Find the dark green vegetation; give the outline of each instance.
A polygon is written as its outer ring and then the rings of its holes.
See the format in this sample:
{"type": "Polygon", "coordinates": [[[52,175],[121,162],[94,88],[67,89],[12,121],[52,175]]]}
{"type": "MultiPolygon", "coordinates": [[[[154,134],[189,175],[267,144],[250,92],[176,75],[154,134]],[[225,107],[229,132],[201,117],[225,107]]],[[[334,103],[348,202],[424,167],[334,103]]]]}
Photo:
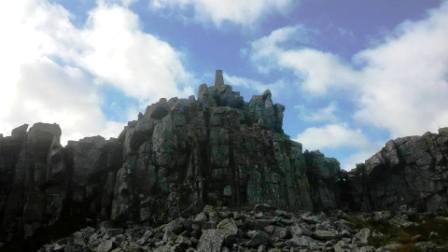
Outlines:
{"type": "Polygon", "coordinates": [[[377,248],[385,246],[389,244],[397,244],[396,248],[391,248],[391,251],[395,252],[445,251],[448,247],[448,217],[444,216],[436,216],[432,214],[421,214],[413,213],[409,215],[396,214],[391,214],[389,218],[379,219],[357,215],[350,216],[347,220],[351,223],[358,229],[367,228],[378,235],[370,236],[367,243],[377,248]]]}

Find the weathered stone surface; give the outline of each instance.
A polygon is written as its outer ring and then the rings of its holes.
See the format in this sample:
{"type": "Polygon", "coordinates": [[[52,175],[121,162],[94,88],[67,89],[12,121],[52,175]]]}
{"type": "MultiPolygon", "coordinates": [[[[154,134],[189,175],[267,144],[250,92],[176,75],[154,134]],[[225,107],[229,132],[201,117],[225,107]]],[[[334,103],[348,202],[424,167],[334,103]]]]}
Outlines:
{"type": "Polygon", "coordinates": [[[98,247],[97,246],[96,252],[108,252],[112,250],[113,248],[113,241],[111,240],[106,240],[102,241],[98,247]]]}
{"type": "Polygon", "coordinates": [[[72,211],[79,211],[80,214],[94,218],[99,216],[107,220],[110,216],[113,193],[113,186],[115,183],[115,175],[122,163],[122,148],[120,142],[114,139],[107,141],[102,137],[96,136],[84,138],[78,141],[70,141],[66,148],[69,155],[72,167],[71,180],[71,189],[72,211]],[[77,205],[79,208],[75,209],[77,205]]]}
{"type": "Polygon", "coordinates": [[[6,139],[5,144],[14,144],[16,153],[8,153],[13,146],[5,146],[5,154],[12,156],[12,160],[6,156],[2,157],[3,163],[0,167],[7,165],[7,169],[13,169],[13,175],[11,178],[10,191],[4,204],[3,211],[2,232],[3,230],[7,241],[12,239],[19,234],[25,238],[33,236],[37,229],[54,224],[60,217],[63,209],[63,203],[67,194],[67,187],[66,164],[64,161],[64,151],[59,142],[61,131],[58,125],[54,124],[49,124],[37,123],[30,128],[29,132],[25,132],[27,126],[23,126],[13,131],[10,139],[6,139]]]}
{"type": "Polygon", "coordinates": [[[138,221],[164,221],[197,209],[206,203],[233,206],[266,202],[276,206],[298,209],[328,209],[336,206],[338,197],[335,187],[336,179],[339,175],[339,164],[334,160],[325,158],[322,154],[302,154],[301,145],[290,140],[282,131],[283,107],[279,105],[274,105],[269,90],[260,96],[256,96],[248,103],[244,103],[243,98],[228,85],[225,85],[218,71],[215,85],[210,87],[203,84],[200,88],[198,101],[191,99],[178,99],[162,100],[150,106],[140,118],[126,127],[120,138],[124,144],[124,161],[116,176],[114,199],[112,210],[112,219],[119,220],[126,218],[138,221]],[[159,116],[152,116],[157,111],[165,111],[159,116]],[[320,186],[318,190],[311,189],[315,185],[320,186]],[[314,180],[310,181],[311,172],[314,180]]]}
{"type": "Polygon", "coordinates": [[[114,166],[121,165],[121,144],[116,140],[106,141],[100,137],[88,138],[75,142],[70,142],[66,148],[62,147],[59,142],[61,130],[57,124],[36,123],[26,132],[27,124],[12,131],[11,137],[2,138],[0,142],[0,178],[9,180],[1,184],[0,202],[1,224],[0,235],[8,245],[13,241],[21,244],[22,239],[30,240],[29,246],[32,246],[33,238],[45,239],[47,230],[57,226],[61,227],[72,228],[79,225],[85,221],[84,217],[96,218],[100,217],[109,218],[110,214],[112,191],[108,192],[108,183],[113,185],[115,176],[114,166]]]}
{"type": "Polygon", "coordinates": [[[200,252],[204,252],[208,251],[213,252],[220,252],[222,247],[222,245],[226,237],[225,236],[225,232],[219,229],[210,229],[204,231],[199,241],[198,250],[200,252]]]}
{"type": "Polygon", "coordinates": [[[427,133],[422,136],[412,136],[389,141],[383,149],[365,162],[349,173],[349,187],[347,192],[353,200],[351,205],[352,209],[370,210],[397,209],[404,204],[422,211],[446,211],[448,207],[448,137],[445,133],[445,129],[440,129],[439,134],[427,133]]]}
{"type": "Polygon", "coordinates": [[[248,105],[248,112],[247,112],[249,120],[261,126],[269,129],[273,129],[277,131],[282,132],[283,114],[284,110],[284,106],[280,104],[273,104],[272,99],[272,95],[270,90],[266,90],[262,95],[258,96],[253,96],[248,105]]]}

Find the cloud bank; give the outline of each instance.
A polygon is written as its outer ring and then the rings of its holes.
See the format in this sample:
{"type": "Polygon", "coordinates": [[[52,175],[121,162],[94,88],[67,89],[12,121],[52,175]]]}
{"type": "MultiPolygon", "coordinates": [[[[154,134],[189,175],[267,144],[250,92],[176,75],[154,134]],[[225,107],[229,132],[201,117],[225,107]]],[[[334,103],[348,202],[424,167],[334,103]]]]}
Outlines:
{"type": "Polygon", "coordinates": [[[280,28],[263,37],[252,42],[250,46],[250,60],[258,65],[260,72],[285,71],[292,73],[296,78],[296,85],[310,97],[329,100],[336,99],[350,100],[355,104],[351,118],[335,118],[335,108],[330,106],[316,112],[314,116],[302,107],[298,107],[304,120],[316,123],[339,122],[345,123],[322,124],[305,129],[295,138],[303,143],[305,148],[337,149],[346,146],[355,147],[359,150],[344,162],[353,166],[344,168],[353,168],[356,159],[358,163],[373,154],[372,146],[379,146],[362,132],[360,125],[376,127],[380,129],[386,129],[392,137],[422,134],[427,131],[436,131],[439,127],[448,126],[448,2],[444,2],[438,9],[430,10],[422,21],[405,21],[392,32],[367,48],[358,52],[348,61],[336,54],[311,47],[305,43],[291,47],[291,42],[301,38],[307,39],[306,30],[300,26],[289,26],[280,28]],[[360,126],[352,128],[351,124],[360,126]]]}
{"type": "Polygon", "coordinates": [[[304,145],[308,149],[314,150],[328,148],[353,147],[362,148],[369,145],[369,142],[360,129],[353,129],[348,126],[344,124],[328,124],[322,127],[312,127],[308,128],[297,136],[296,140],[304,145]]]}
{"type": "Polygon", "coordinates": [[[448,125],[448,9],[448,3],[444,3],[440,8],[429,12],[426,18],[420,21],[403,23],[391,34],[371,47],[356,53],[350,62],[346,62],[337,55],[305,46],[296,48],[289,48],[283,44],[294,39],[301,30],[300,27],[285,27],[274,31],[267,36],[252,42],[251,47],[251,59],[255,62],[261,63],[263,70],[278,69],[291,71],[298,79],[297,83],[301,89],[314,96],[330,96],[332,90],[349,90],[351,95],[357,106],[354,117],[360,123],[372,125],[389,130],[393,137],[416,134],[421,134],[428,130],[436,130],[439,126],[448,125]]]}

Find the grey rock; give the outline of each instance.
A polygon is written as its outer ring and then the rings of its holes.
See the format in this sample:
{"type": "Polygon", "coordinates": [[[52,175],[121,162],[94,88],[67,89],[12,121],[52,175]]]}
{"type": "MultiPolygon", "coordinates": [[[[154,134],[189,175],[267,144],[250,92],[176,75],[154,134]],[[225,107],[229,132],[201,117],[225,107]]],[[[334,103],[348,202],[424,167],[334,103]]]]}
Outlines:
{"type": "Polygon", "coordinates": [[[312,233],[309,228],[308,228],[306,224],[302,223],[297,223],[289,227],[292,234],[293,235],[298,237],[304,235],[310,236],[312,233]]]}
{"type": "Polygon", "coordinates": [[[257,248],[261,245],[265,245],[266,246],[271,244],[271,239],[269,235],[262,231],[254,230],[249,232],[250,239],[245,245],[249,247],[252,247],[257,248]]]}
{"type": "Polygon", "coordinates": [[[96,250],[96,252],[108,252],[112,250],[113,248],[113,241],[111,240],[106,240],[102,241],[99,245],[96,250]]]}
{"type": "Polygon", "coordinates": [[[380,248],[383,249],[386,251],[396,250],[402,247],[403,245],[400,243],[395,242],[388,244],[380,248]]]}
{"type": "Polygon", "coordinates": [[[448,208],[448,201],[446,177],[448,170],[447,156],[448,152],[448,138],[444,128],[439,130],[439,134],[427,133],[421,136],[414,136],[395,139],[388,142],[383,149],[348,174],[346,197],[353,199],[349,204],[355,210],[399,210],[403,204],[418,210],[436,212],[448,208]]]}
{"type": "Polygon", "coordinates": [[[313,249],[316,249],[320,244],[319,242],[315,240],[310,237],[306,236],[301,236],[299,237],[295,236],[290,239],[286,241],[287,246],[298,247],[313,249]]]}
{"type": "Polygon", "coordinates": [[[238,232],[238,228],[234,220],[232,219],[225,219],[218,223],[217,228],[218,230],[222,230],[227,238],[227,237],[236,235],[238,232]]]}
{"type": "Polygon", "coordinates": [[[319,240],[321,240],[325,241],[335,239],[339,237],[337,231],[333,230],[319,230],[321,229],[314,231],[313,236],[315,238],[319,240]]]}
{"type": "Polygon", "coordinates": [[[337,252],[350,252],[352,251],[351,247],[347,242],[343,240],[339,240],[333,247],[334,251],[337,252]]]}
{"type": "Polygon", "coordinates": [[[423,242],[419,242],[415,243],[415,247],[421,251],[429,252],[430,251],[442,251],[443,249],[444,248],[437,249],[437,245],[430,241],[421,241],[423,242]]]}
{"type": "Polygon", "coordinates": [[[273,233],[272,234],[272,239],[277,240],[282,240],[287,239],[291,237],[291,234],[287,227],[275,227],[275,229],[273,233]]]}
{"type": "Polygon", "coordinates": [[[221,70],[216,70],[215,77],[215,86],[223,86],[224,84],[223,71],[221,70]]]}
{"type": "Polygon", "coordinates": [[[214,229],[204,230],[201,237],[197,248],[198,252],[208,252],[206,251],[215,252],[220,252],[221,250],[222,245],[225,239],[225,234],[222,230],[214,229]]]}
{"type": "Polygon", "coordinates": [[[198,247],[198,251],[221,251],[221,248],[225,240],[230,238],[238,233],[238,228],[235,223],[232,219],[224,219],[218,224],[217,229],[204,230],[201,237],[200,236],[198,247]]]}
{"type": "Polygon", "coordinates": [[[360,252],[374,252],[376,251],[375,247],[371,246],[365,246],[358,248],[353,251],[360,252]]]}
{"type": "Polygon", "coordinates": [[[448,127],[443,127],[445,128],[439,128],[438,132],[439,134],[439,135],[448,137],[448,127]]]}
{"type": "Polygon", "coordinates": [[[203,212],[202,212],[198,214],[197,214],[194,220],[196,222],[203,223],[207,221],[208,221],[208,219],[207,215],[203,212]]]}
{"type": "Polygon", "coordinates": [[[165,232],[171,232],[175,234],[180,234],[185,228],[186,220],[182,218],[177,218],[171,221],[167,224],[166,225],[164,229],[165,232]]]}
{"type": "Polygon", "coordinates": [[[392,217],[392,215],[391,211],[387,210],[385,211],[377,211],[373,212],[374,216],[374,220],[377,221],[383,221],[387,220],[392,217]]]}
{"type": "Polygon", "coordinates": [[[369,239],[371,236],[371,230],[368,228],[363,228],[357,233],[356,233],[354,237],[356,238],[359,243],[360,244],[364,245],[368,244],[369,239]]]}

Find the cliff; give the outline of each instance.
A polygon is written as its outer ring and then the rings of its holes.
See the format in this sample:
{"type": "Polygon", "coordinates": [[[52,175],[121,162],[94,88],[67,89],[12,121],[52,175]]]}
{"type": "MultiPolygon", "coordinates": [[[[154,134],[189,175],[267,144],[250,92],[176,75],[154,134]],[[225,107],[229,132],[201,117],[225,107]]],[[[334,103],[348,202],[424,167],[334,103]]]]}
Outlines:
{"type": "Polygon", "coordinates": [[[348,174],[348,185],[346,198],[351,198],[351,209],[368,211],[386,209],[396,209],[402,205],[406,205],[415,208],[420,211],[445,212],[448,208],[448,128],[441,128],[438,134],[427,133],[422,136],[412,136],[390,140],[383,149],[348,174]]]}
{"type": "Polygon", "coordinates": [[[13,130],[10,136],[0,135],[0,249],[7,251],[34,251],[47,242],[58,239],[82,228],[71,236],[46,246],[44,251],[63,251],[62,245],[69,251],[85,251],[116,247],[126,252],[131,243],[142,250],[185,248],[204,251],[214,244],[220,249],[231,245],[234,252],[240,248],[253,249],[260,246],[287,249],[295,247],[342,251],[367,247],[388,246],[389,238],[402,242],[402,237],[395,237],[396,232],[408,234],[407,241],[414,244],[413,236],[419,235],[445,248],[446,236],[434,236],[433,230],[443,233],[447,225],[446,219],[416,214],[421,211],[440,215],[448,213],[448,128],[440,129],[438,134],[428,133],[422,136],[405,137],[389,141],[382,150],[350,172],[342,171],[336,159],[326,157],[318,151],[303,151],[301,144],[291,140],[282,130],[284,106],[274,103],[269,89],[246,102],[240,94],[224,83],[222,71],[217,70],[214,86],[200,85],[198,97],[162,99],[151,105],[134,121],[129,122],[118,137],[107,140],[100,136],[87,137],[78,141],[71,141],[64,147],[60,145],[61,128],[56,124],[36,123],[31,127],[23,125],[13,130]],[[179,221],[184,224],[173,235],[165,230],[179,221]],[[366,238],[366,227],[384,235],[380,237],[366,238]],[[229,226],[233,229],[226,245],[224,234],[229,226]],[[363,211],[368,213],[346,215],[341,209],[351,212],[363,211]],[[316,213],[328,210],[330,217],[316,213]],[[298,213],[312,210],[316,215],[298,213]],[[298,226],[309,228],[305,234],[298,226]],[[85,226],[101,226],[97,230],[85,226]],[[210,212],[213,206],[220,210],[210,212]]]}
{"type": "Polygon", "coordinates": [[[187,99],[163,99],[147,108],[144,114],[139,114],[138,119],[129,123],[117,139],[106,140],[99,136],[69,142],[65,148],[60,145],[61,128],[55,124],[37,123],[28,130],[27,124],[13,130],[11,136],[0,138],[0,236],[3,243],[32,247],[42,242],[68,233],[84,225],[98,223],[102,220],[110,220],[116,223],[132,222],[154,224],[199,211],[207,204],[234,207],[267,203],[280,208],[295,210],[300,209],[313,210],[334,209],[340,205],[340,180],[341,172],[337,160],[325,157],[319,152],[303,152],[300,144],[291,140],[283,133],[282,126],[284,106],[273,103],[269,89],[246,103],[242,96],[224,83],[221,71],[217,71],[215,84],[211,86],[201,85],[198,96],[187,99]]]}

